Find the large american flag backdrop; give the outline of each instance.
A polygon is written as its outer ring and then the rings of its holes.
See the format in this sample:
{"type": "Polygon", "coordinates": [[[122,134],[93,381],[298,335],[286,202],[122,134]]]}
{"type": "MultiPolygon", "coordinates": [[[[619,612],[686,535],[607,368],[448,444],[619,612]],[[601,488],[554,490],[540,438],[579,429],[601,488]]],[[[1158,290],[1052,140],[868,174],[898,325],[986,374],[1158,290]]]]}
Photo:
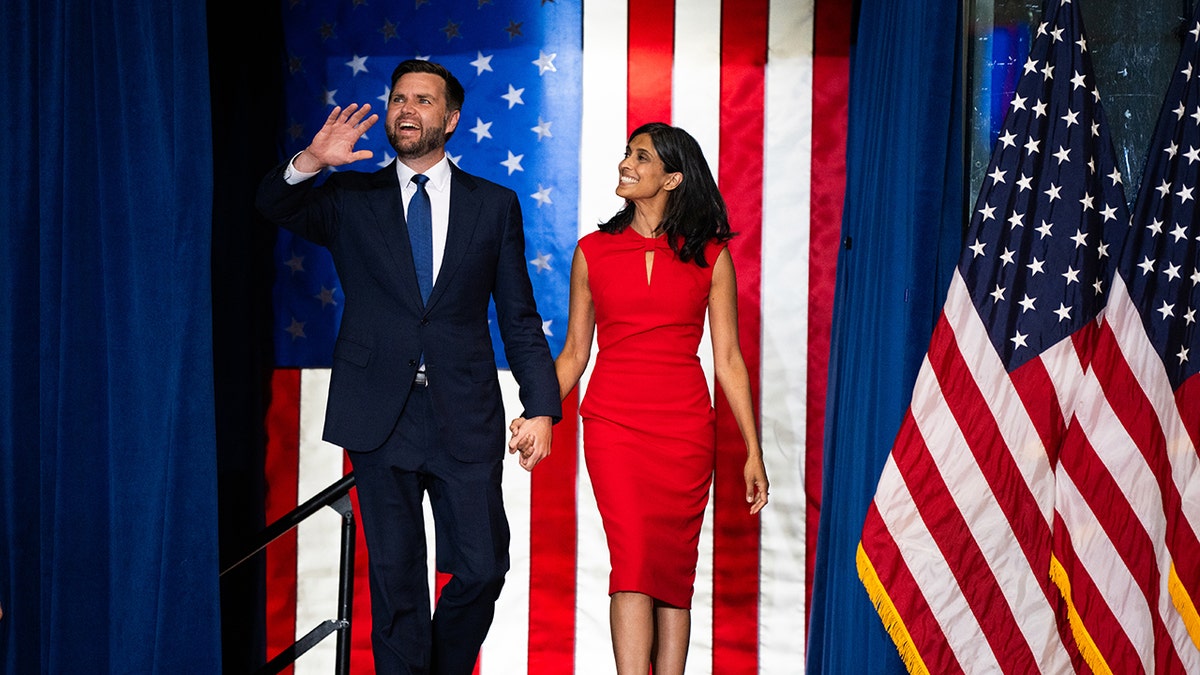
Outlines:
{"type": "MultiPolygon", "coordinates": [[[[848,3],[810,0],[679,0],[675,2],[511,0],[288,0],[284,5],[287,81],[285,156],[303,148],[333,105],[370,102],[381,113],[392,67],[407,57],[429,58],[446,64],[465,84],[468,100],[447,152],[466,170],[512,187],[523,200],[530,272],[551,349],[557,354],[565,335],[569,265],[575,241],[621,206],[613,191],[628,131],[645,121],[664,120],[683,127],[699,140],[726,196],[737,237],[730,245],[738,275],[741,343],[753,380],[772,492],[770,505],[757,519],[747,516],[741,476],[744,448],[719,391],[717,478],[702,537],[688,671],[696,673],[791,673],[802,668],[819,495],[828,333],[842,200],[850,19],[848,3]]],[[[614,673],[608,629],[607,549],[582,459],[574,393],[555,432],[553,456],[529,475],[512,463],[505,474],[505,495],[512,531],[512,567],[478,666],[479,673],[614,673]]],[[[280,233],[275,301],[277,366],[268,421],[268,519],[284,513],[349,471],[343,451],[320,440],[333,338],[344,298],[325,251],[280,233]]],[[[271,656],[335,612],[339,517],[326,510],[268,549],[268,648],[271,656]]],[[[371,672],[365,548],[360,535],[352,638],[354,671],[371,672]]],[[[371,171],[393,159],[385,137],[377,128],[362,143],[376,155],[351,169],[371,171]]],[[[300,658],[296,671],[329,672],[333,662],[331,639],[300,658]]],[[[498,365],[509,411],[517,413],[516,388],[497,343],[498,365]]]]}
{"type": "Polygon", "coordinates": [[[1154,144],[1136,217],[1131,223],[1078,8],[1071,0],[1048,0],[983,181],[959,264],[904,420],[866,519],[859,551],[859,573],[911,672],[1200,672],[1200,630],[1193,601],[1197,592],[1197,412],[1189,351],[1196,343],[1198,264],[1193,191],[1200,137],[1195,86],[1187,83],[1195,58],[1195,29],[1154,144]]]}

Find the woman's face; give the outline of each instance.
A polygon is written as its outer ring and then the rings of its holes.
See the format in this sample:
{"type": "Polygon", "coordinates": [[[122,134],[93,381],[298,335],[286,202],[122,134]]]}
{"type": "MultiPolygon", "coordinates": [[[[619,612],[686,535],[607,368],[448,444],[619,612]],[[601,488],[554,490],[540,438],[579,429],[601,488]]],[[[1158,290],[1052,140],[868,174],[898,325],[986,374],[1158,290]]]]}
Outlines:
{"type": "Polygon", "coordinates": [[[666,193],[675,188],[682,179],[682,174],[675,172],[668,173],[648,134],[639,134],[631,139],[627,145],[624,159],[618,164],[619,180],[615,193],[625,199],[633,201],[661,198],[666,199],[666,193]]]}

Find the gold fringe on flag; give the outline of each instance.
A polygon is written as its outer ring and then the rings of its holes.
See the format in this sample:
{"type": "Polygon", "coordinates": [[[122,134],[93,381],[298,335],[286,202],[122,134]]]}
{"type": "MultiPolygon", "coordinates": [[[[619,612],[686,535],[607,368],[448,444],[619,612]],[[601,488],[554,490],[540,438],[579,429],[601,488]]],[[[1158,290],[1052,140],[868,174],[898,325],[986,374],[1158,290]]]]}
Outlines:
{"type": "Polygon", "coordinates": [[[1056,557],[1052,555],[1050,563],[1050,578],[1058,588],[1068,608],[1068,619],[1071,630],[1081,655],[1093,672],[1099,675],[1112,675],[1112,670],[1104,658],[1101,652],[1088,632],[1072,600],[1071,591],[1071,586],[1068,574],[1056,557]]]}
{"type": "Polygon", "coordinates": [[[886,591],[860,542],[857,548],[857,567],[860,578],[887,631],[895,644],[902,660],[911,675],[929,675],[929,671],[917,650],[903,620],[886,591]]]}
{"type": "Polygon", "coordinates": [[[1195,603],[1188,590],[1178,576],[1173,562],[1172,561],[1169,574],[1168,587],[1174,606],[1182,617],[1186,628],[1193,643],[1200,649],[1200,618],[1195,603]]]}

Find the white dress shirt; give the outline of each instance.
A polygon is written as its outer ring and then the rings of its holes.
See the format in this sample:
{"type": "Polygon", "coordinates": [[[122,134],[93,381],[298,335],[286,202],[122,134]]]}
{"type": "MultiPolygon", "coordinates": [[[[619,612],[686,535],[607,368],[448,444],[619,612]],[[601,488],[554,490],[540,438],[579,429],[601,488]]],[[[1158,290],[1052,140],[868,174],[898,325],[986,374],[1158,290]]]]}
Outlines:
{"type": "MultiPolygon", "coordinates": [[[[432,223],[433,283],[436,284],[443,257],[448,234],[448,225],[450,202],[451,171],[448,157],[444,155],[439,161],[424,173],[429,179],[425,186],[430,199],[432,223]]],[[[396,164],[405,212],[407,215],[409,202],[416,192],[417,186],[411,179],[417,173],[398,160],[396,164]]]]}

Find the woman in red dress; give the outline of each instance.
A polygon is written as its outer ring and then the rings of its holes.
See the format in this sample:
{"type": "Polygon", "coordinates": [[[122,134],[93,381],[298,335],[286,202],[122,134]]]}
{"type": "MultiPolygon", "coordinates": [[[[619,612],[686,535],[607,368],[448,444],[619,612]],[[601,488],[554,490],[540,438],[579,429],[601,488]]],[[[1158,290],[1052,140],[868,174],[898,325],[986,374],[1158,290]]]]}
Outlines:
{"type": "MultiPolygon", "coordinates": [[[[712,479],[715,454],[715,422],[709,391],[697,352],[708,313],[716,378],[729,402],[747,451],[744,475],[750,514],[756,514],[767,502],[767,480],[758,439],[747,370],[738,345],[735,273],[726,242],[732,237],[724,203],[700,147],[687,131],[655,122],[633,131],[620,164],[617,192],[627,203],[614,217],[580,240],[572,264],[568,332],[556,368],[563,398],[577,385],[589,361],[594,331],[598,342],[597,358],[580,411],[584,427],[585,458],[604,525],[610,556],[610,621],[618,674],[645,675],[653,663],[655,675],[683,673],[690,636],[690,615],[701,525],[712,479]]],[[[537,463],[520,430],[521,420],[515,420],[510,448],[537,463]]]]}

